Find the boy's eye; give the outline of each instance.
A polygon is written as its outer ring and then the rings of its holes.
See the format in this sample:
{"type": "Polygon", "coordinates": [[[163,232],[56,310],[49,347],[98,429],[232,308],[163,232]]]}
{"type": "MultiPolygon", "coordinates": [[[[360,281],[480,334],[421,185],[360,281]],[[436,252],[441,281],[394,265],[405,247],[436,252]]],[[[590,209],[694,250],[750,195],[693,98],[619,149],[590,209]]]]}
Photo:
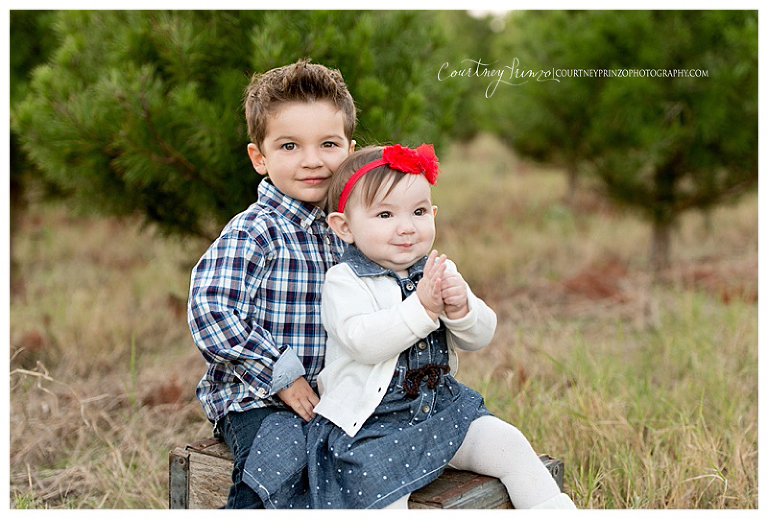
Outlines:
{"type": "Polygon", "coordinates": [[[296,148],[296,144],[291,142],[287,143],[285,143],[281,145],[281,148],[287,151],[292,151],[296,148]]]}
{"type": "Polygon", "coordinates": [[[326,148],[338,147],[338,144],[335,142],[329,141],[327,141],[323,143],[322,146],[326,148]]]}
{"type": "Polygon", "coordinates": [[[415,210],[414,213],[417,216],[423,216],[427,214],[427,210],[424,208],[419,208],[415,210]]]}
{"type": "Polygon", "coordinates": [[[377,216],[378,218],[385,219],[391,218],[392,214],[391,212],[385,211],[380,213],[377,216]]]}

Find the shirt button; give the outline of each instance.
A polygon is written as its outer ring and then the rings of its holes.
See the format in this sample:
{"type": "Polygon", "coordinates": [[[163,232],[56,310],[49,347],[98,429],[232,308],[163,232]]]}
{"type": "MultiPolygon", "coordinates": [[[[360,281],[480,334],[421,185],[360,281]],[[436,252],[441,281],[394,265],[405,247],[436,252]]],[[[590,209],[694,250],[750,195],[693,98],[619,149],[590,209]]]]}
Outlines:
{"type": "Polygon", "coordinates": [[[415,286],[410,280],[406,285],[406,290],[410,291],[414,290],[415,286]]]}
{"type": "Polygon", "coordinates": [[[427,346],[426,342],[424,341],[420,341],[417,345],[417,346],[420,350],[424,350],[427,346]]]}
{"type": "Polygon", "coordinates": [[[423,405],[421,409],[423,411],[421,412],[428,413],[430,410],[430,406],[425,404],[426,405],[423,405]]]}

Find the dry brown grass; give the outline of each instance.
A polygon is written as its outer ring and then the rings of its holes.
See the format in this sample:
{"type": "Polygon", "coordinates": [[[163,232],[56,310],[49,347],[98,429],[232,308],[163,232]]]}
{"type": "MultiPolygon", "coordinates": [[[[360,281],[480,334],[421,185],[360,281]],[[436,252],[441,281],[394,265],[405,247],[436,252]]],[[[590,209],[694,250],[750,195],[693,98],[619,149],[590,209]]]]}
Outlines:
{"type": "MultiPolygon", "coordinates": [[[[537,448],[565,460],[567,488],[581,508],[751,508],[757,506],[757,196],[749,196],[736,206],[717,209],[706,219],[695,213],[683,219],[675,237],[673,268],[655,281],[647,266],[648,227],[584,190],[573,205],[563,204],[564,176],[525,164],[488,138],[456,148],[442,158],[444,173],[433,195],[438,206],[438,248],[454,259],[474,289],[498,312],[499,328],[494,342],[481,353],[461,355],[460,379],[485,393],[490,409],[522,428],[537,448]]],[[[10,305],[10,506],[30,508],[162,508],[167,506],[167,459],[171,447],[211,434],[193,392],[205,366],[187,331],[184,309],[191,267],[208,244],[195,241],[165,240],[130,219],[73,217],[62,207],[32,204],[13,230],[18,275],[13,278],[10,305]]]]}
{"type": "Polygon", "coordinates": [[[585,189],[570,206],[561,201],[567,187],[563,175],[539,170],[497,149],[494,141],[484,140],[471,147],[456,147],[444,162],[444,175],[435,191],[439,225],[438,247],[454,257],[471,286],[498,312],[499,325],[494,342],[480,354],[461,355],[460,379],[482,390],[494,412],[521,427],[537,448],[562,458],[568,467],[566,481],[579,506],[593,508],[752,508],[757,506],[757,196],[752,194],[736,206],[718,208],[709,215],[687,214],[676,230],[672,268],[655,276],[648,267],[649,229],[643,222],[607,203],[585,189]],[[486,157],[495,157],[496,167],[478,167],[486,157]]]}
{"type": "Polygon", "coordinates": [[[193,392],[205,364],[191,343],[185,323],[185,303],[190,263],[201,251],[201,244],[167,242],[129,220],[100,219],[69,216],[63,207],[33,206],[15,230],[14,254],[18,262],[19,276],[14,280],[10,313],[11,365],[11,406],[10,429],[11,497],[21,495],[30,506],[63,507],[167,507],[167,457],[169,448],[191,437],[209,434],[193,392]]]}

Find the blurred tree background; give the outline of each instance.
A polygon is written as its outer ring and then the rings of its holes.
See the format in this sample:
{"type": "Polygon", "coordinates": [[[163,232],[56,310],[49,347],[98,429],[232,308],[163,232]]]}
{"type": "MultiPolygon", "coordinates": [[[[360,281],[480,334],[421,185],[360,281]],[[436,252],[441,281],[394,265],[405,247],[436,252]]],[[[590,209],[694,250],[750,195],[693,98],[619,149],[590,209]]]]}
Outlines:
{"type": "Polygon", "coordinates": [[[306,58],[341,70],[359,107],[358,142],[433,142],[439,147],[491,131],[523,157],[557,166],[569,174],[571,195],[583,177],[617,204],[633,208],[652,223],[652,262],[661,269],[669,262],[670,231],[681,212],[711,207],[734,199],[757,184],[757,11],[511,11],[504,16],[476,16],[460,11],[11,11],[11,179],[15,193],[27,182],[39,182],[47,193],[69,198],[78,208],[111,214],[138,214],[170,234],[214,236],[225,221],[255,200],[258,179],[247,160],[245,123],[240,105],[243,91],[252,73],[306,58]],[[708,77],[567,78],[500,87],[491,99],[484,95],[488,80],[465,76],[439,82],[438,71],[444,63],[457,70],[470,68],[474,59],[501,70],[515,59],[526,69],[699,69],[708,71],[708,77]]]}
{"type": "MultiPolygon", "coordinates": [[[[47,62],[31,71],[28,96],[14,104],[12,122],[25,152],[45,178],[83,208],[114,214],[138,213],[170,233],[214,236],[223,222],[255,200],[258,181],[245,154],[247,138],[241,107],[242,93],[252,74],[305,58],[342,70],[361,112],[357,140],[363,144],[376,138],[411,143],[430,141],[439,144],[449,138],[455,111],[451,107],[461,96],[461,83],[445,88],[434,81],[428,68],[432,59],[449,59],[445,27],[432,23],[432,14],[419,12],[301,11],[172,11],[60,11],[48,25],[53,52],[47,62]]],[[[17,39],[38,40],[40,35],[26,31],[19,21],[36,15],[12,11],[10,24],[17,39]]],[[[38,23],[49,21],[40,14],[38,23]]]]}
{"type": "Polygon", "coordinates": [[[567,78],[516,87],[516,102],[506,104],[495,114],[497,133],[518,152],[566,169],[570,178],[569,196],[573,196],[580,172],[585,171],[595,177],[602,192],[618,204],[635,210],[652,223],[651,262],[657,270],[669,266],[671,232],[681,213],[694,209],[705,210],[738,197],[757,184],[758,106],[757,75],[757,13],[753,11],[538,11],[513,14],[509,29],[496,40],[495,56],[516,56],[528,69],[549,71],[552,67],[593,70],[636,69],[658,71],[706,70],[708,77],[679,77],[567,78]]]}

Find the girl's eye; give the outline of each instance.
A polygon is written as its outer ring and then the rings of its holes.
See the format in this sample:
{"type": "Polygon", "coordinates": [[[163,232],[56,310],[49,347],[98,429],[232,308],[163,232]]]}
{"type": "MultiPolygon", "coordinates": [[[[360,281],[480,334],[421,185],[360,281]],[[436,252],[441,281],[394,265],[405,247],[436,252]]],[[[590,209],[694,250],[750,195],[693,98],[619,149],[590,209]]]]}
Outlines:
{"type": "Polygon", "coordinates": [[[281,148],[287,151],[292,151],[296,148],[296,144],[294,143],[289,142],[282,145],[281,148]]]}
{"type": "Polygon", "coordinates": [[[390,212],[386,211],[385,211],[378,214],[377,217],[383,219],[387,219],[391,217],[392,215],[390,212]]]}
{"type": "Polygon", "coordinates": [[[427,210],[424,208],[419,208],[415,210],[414,213],[417,216],[423,216],[427,214],[427,210]]]}

